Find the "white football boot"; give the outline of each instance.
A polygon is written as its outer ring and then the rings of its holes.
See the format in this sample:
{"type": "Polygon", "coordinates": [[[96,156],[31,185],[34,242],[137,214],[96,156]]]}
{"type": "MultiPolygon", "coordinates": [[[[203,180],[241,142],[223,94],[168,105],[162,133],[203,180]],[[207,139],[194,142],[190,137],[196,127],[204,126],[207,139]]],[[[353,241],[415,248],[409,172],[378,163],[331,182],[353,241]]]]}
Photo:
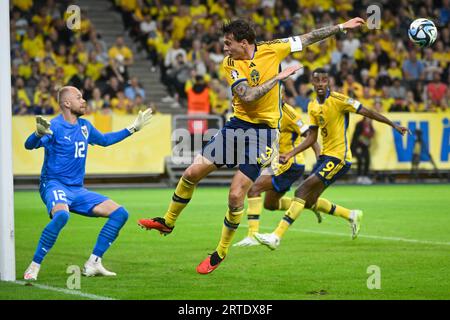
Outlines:
{"type": "Polygon", "coordinates": [[[36,281],[40,268],[40,264],[33,262],[31,262],[31,263],[24,273],[24,280],[31,281],[36,281]]]}
{"type": "Polygon", "coordinates": [[[352,233],[352,238],[353,240],[357,238],[360,231],[363,214],[364,213],[360,210],[351,210],[350,218],[350,222],[352,233]]]}
{"type": "Polygon", "coordinates": [[[261,233],[255,233],[254,236],[257,241],[266,246],[272,250],[274,250],[280,245],[280,241],[281,241],[279,237],[273,233],[259,234],[261,233]]]}
{"type": "Polygon", "coordinates": [[[103,267],[101,260],[101,258],[94,255],[91,255],[87,262],[85,264],[82,273],[85,276],[90,277],[99,275],[102,276],[116,276],[116,273],[109,271],[103,267]]]}
{"type": "Polygon", "coordinates": [[[261,244],[253,237],[246,236],[243,240],[234,244],[233,247],[243,247],[256,246],[261,244]]]}

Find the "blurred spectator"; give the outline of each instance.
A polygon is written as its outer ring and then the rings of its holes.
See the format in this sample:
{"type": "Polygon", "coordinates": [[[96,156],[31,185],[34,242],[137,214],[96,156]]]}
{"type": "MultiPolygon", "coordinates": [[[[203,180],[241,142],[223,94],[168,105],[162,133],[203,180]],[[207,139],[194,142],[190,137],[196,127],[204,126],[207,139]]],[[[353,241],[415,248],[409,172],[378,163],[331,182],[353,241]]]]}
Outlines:
{"type": "Polygon", "coordinates": [[[363,87],[359,82],[355,81],[354,77],[352,74],[348,74],[344,83],[342,87],[342,92],[346,95],[352,98],[358,99],[363,96],[363,87]]]}
{"type": "Polygon", "coordinates": [[[125,95],[123,91],[118,91],[116,97],[111,99],[111,107],[114,113],[117,114],[132,114],[133,112],[133,104],[125,95]]]}
{"type": "Polygon", "coordinates": [[[91,99],[88,100],[88,108],[89,112],[87,113],[94,113],[101,112],[103,108],[107,106],[105,101],[106,100],[102,98],[101,92],[99,88],[94,88],[93,91],[91,99]]]}
{"type": "Polygon", "coordinates": [[[406,89],[401,83],[400,79],[398,78],[394,78],[393,81],[393,86],[390,87],[389,92],[390,97],[394,98],[395,99],[399,99],[401,100],[405,98],[406,96],[406,89]]]}
{"type": "Polygon", "coordinates": [[[337,40],[335,49],[332,51],[331,56],[331,73],[334,74],[339,71],[340,67],[340,64],[344,54],[342,50],[343,50],[343,45],[341,40],[337,40]]]}
{"type": "Polygon", "coordinates": [[[372,181],[369,176],[370,158],[370,147],[371,141],[374,135],[375,131],[372,125],[372,120],[365,117],[356,124],[355,129],[352,140],[351,145],[352,154],[357,158],[357,179],[356,183],[363,184],[372,184],[372,181]]]}
{"type": "Polygon", "coordinates": [[[31,102],[29,96],[29,94],[25,88],[25,83],[23,79],[24,78],[17,78],[14,85],[15,87],[15,92],[17,96],[18,101],[22,101],[27,108],[28,108],[31,106],[31,102]]]}
{"type": "Polygon", "coordinates": [[[440,67],[439,61],[433,58],[433,50],[430,48],[426,48],[425,51],[425,57],[423,61],[424,67],[424,78],[426,82],[434,81],[433,80],[435,71],[436,72],[440,72],[442,71],[440,67]]]}
{"type": "Polygon", "coordinates": [[[116,98],[118,92],[123,90],[122,86],[121,85],[116,77],[111,77],[108,82],[108,84],[104,93],[105,95],[109,96],[110,99],[116,98]]]}
{"type": "Polygon", "coordinates": [[[409,88],[414,90],[416,86],[417,81],[424,79],[424,65],[422,61],[417,59],[417,53],[415,49],[411,49],[409,52],[409,58],[404,61],[403,66],[403,75],[408,84],[409,88]]]}
{"type": "Polygon", "coordinates": [[[193,67],[196,71],[197,74],[203,76],[207,73],[207,69],[206,65],[208,62],[209,55],[203,47],[201,42],[200,39],[194,39],[193,43],[192,44],[192,48],[187,54],[187,60],[193,67]]]}
{"type": "Polygon", "coordinates": [[[140,32],[138,36],[138,42],[139,40],[141,47],[139,48],[147,48],[147,42],[149,38],[153,38],[152,39],[156,37],[157,29],[157,25],[155,20],[152,20],[152,18],[150,14],[145,14],[144,19],[140,24],[140,32]]]}
{"type": "Polygon", "coordinates": [[[132,104],[132,113],[138,113],[139,111],[143,111],[148,108],[147,106],[144,102],[144,98],[139,94],[137,94],[134,99],[132,104]]]}
{"type": "Polygon", "coordinates": [[[92,99],[93,91],[95,88],[95,84],[93,80],[91,78],[87,77],[86,77],[81,88],[83,94],[83,98],[86,100],[92,99]]]}
{"type": "Polygon", "coordinates": [[[409,90],[410,91],[407,91],[405,102],[405,106],[412,112],[421,112],[425,111],[424,108],[423,104],[419,104],[414,98],[414,94],[413,91],[409,90]]]}
{"type": "Polygon", "coordinates": [[[139,84],[137,77],[132,77],[130,81],[130,85],[125,88],[125,95],[128,99],[132,100],[136,100],[135,99],[138,94],[142,99],[145,99],[145,91],[139,84]]]}
{"type": "Polygon", "coordinates": [[[191,69],[190,65],[186,63],[186,58],[181,53],[176,56],[175,61],[167,72],[167,76],[166,80],[169,93],[169,97],[163,98],[163,102],[173,102],[172,107],[178,107],[180,97],[186,97],[185,93],[184,88],[186,81],[190,78],[191,69]]]}
{"type": "Polygon", "coordinates": [[[77,71],[70,79],[68,83],[68,84],[77,88],[82,88],[85,78],[85,66],[81,63],[77,63],[76,65],[77,71]]]}
{"type": "Polygon", "coordinates": [[[448,0],[443,0],[442,2],[442,6],[439,10],[439,21],[441,26],[443,26],[447,24],[450,20],[450,1],[448,0]]]}
{"type": "MultiPolygon", "coordinates": [[[[284,81],[284,85],[286,86],[287,95],[291,97],[294,96],[292,97],[298,96],[297,90],[295,88],[295,84],[297,80],[303,73],[303,69],[301,69],[284,81]]],[[[284,70],[289,67],[297,66],[301,65],[299,61],[295,59],[293,59],[292,55],[288,55],[281,63],[281,69],[284,70]]]]}
{"type": "Polygon", "coordinates": [[[47,95],[46,97],[41,100],[41,104],[40,105],[36,105],[34,109],[34,114],[41,115],[52,115],[56,112],[55,111],[53,107],[53,103],[52,103],[50,95],[47,95]]]}
{"type": "Polygon", "coordinates": [[[438,109],[442,110],[446,110],[448,108],[446,99],[445,99],[448,90],[448,86],[441,81],[441,75],[439,72],[435,72],[434,75],[433,82],[429,83],[426,88],[426,93],[429,100],[429,108],[433,111],[438,109]]]}
{"type": "MultiPolygon", "coordinates": [[[[187,90],[187,115],[208,115],[210,112],[210,102],[209,89],[202,76],[197,75],[194,82],[192,87],[187,90]]],[[[207,126],[208,120],[188,120],[188,129],[192,135],[198,134],[202,134],[208,129],[207,126]]]]}
{"type": "Polygon", "coordinates": [[[308,89],[308,85],[300,83],[298,87],[299,88],[298,91],[299,94],[295,97],[295,105],[301,108],[303,112],[307,112],[308,105],[310,100],[308,97],[309,95],[308,89]]]}
{"type": "Polygon", "coordinates": [[[349,30],[346,37],[343,41],[343,45],[342,50],[345,55],[350,58],[353,59],[356,51],[361,45],[361,44],[360,40],[354,37],[354,32],[349,30]]]}
{"type": "Polygon", "coordinates": [[[133,54],[129,47],[128,48],[125,44],[124,37],[120,36],[116,38],[116,40],[115,45],[111,47],[108,51],[108,55],[110,59],[115,61],[119,67],[125,67],[130,65],[133,64],[133,54]]]}

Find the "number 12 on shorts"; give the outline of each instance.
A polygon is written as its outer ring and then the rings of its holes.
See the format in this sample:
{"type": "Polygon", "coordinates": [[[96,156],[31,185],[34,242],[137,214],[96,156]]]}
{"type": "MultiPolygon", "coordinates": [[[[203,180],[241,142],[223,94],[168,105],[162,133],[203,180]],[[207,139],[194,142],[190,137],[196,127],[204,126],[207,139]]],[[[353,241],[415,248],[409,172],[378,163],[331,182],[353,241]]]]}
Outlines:
{"type": "Polygon", "coordinates": [[[53,190],[53,194],[55,199],[55,201],[61,200],[62,201],[67,201],[66,195],[64,191],[62,190],[53,190]]]}

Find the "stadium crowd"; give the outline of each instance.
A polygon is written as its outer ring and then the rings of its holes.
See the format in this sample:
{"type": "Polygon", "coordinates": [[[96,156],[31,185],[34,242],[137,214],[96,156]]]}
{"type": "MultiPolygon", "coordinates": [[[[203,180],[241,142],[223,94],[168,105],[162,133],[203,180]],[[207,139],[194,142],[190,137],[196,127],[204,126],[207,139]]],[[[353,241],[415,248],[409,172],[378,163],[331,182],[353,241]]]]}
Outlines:
{"type": "Polygon", "coordinates": [[[133,52],[125,45],[123,37],[119,36],[114,44],[108,47],[86,15],[86,11],[81,11],[80,28],[71,30],[66,23],[66,10],[71,3],[67,1],[60,1],[12,0],[10,25],[11,29],[10,35],[11,39],[12,109],[14,115],[37,114],[47,115],[57,113],[59,109],[56,99],[56,92],[63,85],[73,85],[82,90],[89,107],[89,113],[97,112],[108,113],[114,112],[119,114],[134,113],[146,108],[144,103],[145,93],[136,77],[129,77],[128,68],[133,62],[133,52]]]}
{"type": "MultiPolygon", "coordinates": [[[[291,104],[305,111],[309,100],[315,97],[309,80],[311,71],[319,66],[329,69],[332,89],[358,99],[363,105],[381,112],[448,112],[450,102],[450,28],[450,0],[397,1],[382,1],[380,30],[363,29],[357,33],[350,32],[324,41],[286,59],[282,67],[302,63],[305,68],[285,83],[285,99],[291,104]],[[407,36],[408,25],[417,17],[427,17],[434,21],[438,29],[438,39],[431,48],[421,49],[414,46],[407,36]]],[[[362,0],[232,0],[190,0],[110,0],[112,5],[122,16],[124,29],[151,61],[150,77],[153,71],[160,70],[160,80],[167,88],[168,96],[163,99],[175,108],[200,100],[190,98],[200,95],[207,97],[204,110],[221,115],[229,113],[231,94],[224,78],[221,62],[224,57],[220,32],[223,21],[238,17],[250,19],[256,26],[257,40],[262,41],[302,34],[322,26],[341,23],[354,16],[368,17],[366,11],[370,1],[362,0]]],[[[52,114],[57,108],[54,92],[63,84],[71,84],[82,88],[91,112],[133,113],[142,108],[146,95],[137,78],[129,76],[127,68],[133,61],[134,52],[125,46],[123,37],[118,37],[114,45],[108,48],[82,10],[81,30],[71,31],[65,27],[64,16],[68,1],[13,0],[11,12],[11,38],[13,105],[13,114],[52,114]]]]}
{"type": "MultiPolygon", "coordinates": [[[[364,104],[379,111],[399,111],[416,112],[425,111],[440,112],[448,110],[450,95],[449,89],[450,36],[449,27],[450,5],[448,0],[431,1],[383,1],[381,28],[377,30],[364,29],[357,34],[340,35],[334,40],[326,40],[312,48],[288,58],[284,63],[284,67],[301,62],[306,68],[286,82],[286,100],[305,111],[309,100],[314,98],[310,82],[310,72],[317,67],[325,67],[330,71],[333,89],[358,99],[364,104]],[[422,50],[416,47],[408,40],[407,31],[409,24],[417,17],[428,17],[437,24],[439,32],[437,42],[430,48],[422,50]]],[[[219,34],[223,20],[239,17],[250,19],[256,26],[258,40],[262,41],[302,34],[322,26],[344,22],[352,16],[367,17],[366,10],[371,3],[367,1],[337,0],[300,0],[296,1],[266,0],[202,1],[198,0],[186,1],[117,0],[113,2],[122,15],[125,28],[136,41],[147,51],[154,68],[160,68],[162,82],[167,86],[169,94],[165,101],[175,101],[175,105],[185,97],[196,76],[202,76],[211,89],[211,106],[213,113],[221,113],[228,110],[230,94],[227,90],[220,64],[223,58],[221,38],[219,34]]]]}

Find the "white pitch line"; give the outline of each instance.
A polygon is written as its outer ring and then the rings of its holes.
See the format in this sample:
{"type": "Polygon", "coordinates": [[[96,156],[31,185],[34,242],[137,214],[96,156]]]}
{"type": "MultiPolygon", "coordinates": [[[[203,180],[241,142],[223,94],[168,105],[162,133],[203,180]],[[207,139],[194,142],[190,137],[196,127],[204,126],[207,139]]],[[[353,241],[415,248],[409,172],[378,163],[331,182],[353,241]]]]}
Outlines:
{"type": "MultiPolygon", "coordinates": [[[[55,287],[40,284],[34,283],[32,281],[31,286],[34,287],[44,290],[53,291],[66,294],[87,298],[95,300],[116,300],[116,299],[104,296],[94,295],[96,294],[84,293],[82,292],[77,290],[73,290],[55,287]]],[[[25,286],[28,283],[24,281],[14,281],[10,283],[13,283],[25,286]]]]}
{"type": "MultiPolygon", "coordinates": [[[[441,245],[450,246],[450,242],[444,242],[425,240],[410,239],[406,238],[397,237],[379,236],[359,234],[357,238],[365,238],[383,240],[394,241],[414,243],[424,244],[437,245],[441,245]]],[[[290,231],[300,232],[311,233],[331,235],[338,236],[344,236],[351,239],[351,233],[344,233],[324,231],[319,231],[307,229],[293,229],[290,231]]],[[[274,228],[268,227],[260,227],[262,229],[266,229],[271,230],[274,228]]]]}

